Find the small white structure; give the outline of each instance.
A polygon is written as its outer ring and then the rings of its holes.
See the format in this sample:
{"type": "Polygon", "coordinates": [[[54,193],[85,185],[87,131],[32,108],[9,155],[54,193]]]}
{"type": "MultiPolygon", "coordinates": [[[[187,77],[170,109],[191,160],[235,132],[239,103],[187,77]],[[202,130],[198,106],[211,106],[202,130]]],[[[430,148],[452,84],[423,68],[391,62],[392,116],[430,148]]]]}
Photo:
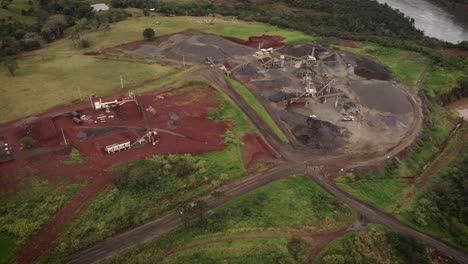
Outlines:
{"type": "Polygon", "coordinates": [[[102,102],[100,99],[98,102],[94,102],[94,109],[97,110],[105,109],[110,108],[116,107],[118,104],[119,103],[118,100],[111,101],[107,102],[102,102]]]}
{"type": "Polygon", "coordinates": [[[131,143],[132,142],[128,141],[127,142],[115,144],[109,145],[105,147],[105,150],[107,154],[111,154],[125,150],[132,148],[131,147],[131,143]]]}
{"type": "Polygon", "coordinates": [[[99,3],[99,4],[90,5],[93,9],[93,11],[98,12],[103,11],[107,11],[109,10],[109,6],[107,4],[103,3],[99,3]]]}

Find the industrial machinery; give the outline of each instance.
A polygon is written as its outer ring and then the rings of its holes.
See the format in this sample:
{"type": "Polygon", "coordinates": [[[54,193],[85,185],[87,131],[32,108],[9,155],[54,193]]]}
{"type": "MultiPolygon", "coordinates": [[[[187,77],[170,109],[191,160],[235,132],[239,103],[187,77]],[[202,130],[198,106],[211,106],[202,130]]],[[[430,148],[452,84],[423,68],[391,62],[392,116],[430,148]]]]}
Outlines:
{"type": "Polygon", "coordinates": [[[148,143],[152,143],[153,146],[160,141],[156,138],[158,134],[156,130],[150,130],[152,131],[148,131],[141,137],[134,142],[128,141],[120,143],[112,144],[105,147],[104,149],[107,154],[111,154],[127,150],[138,144],[138,145],[142,145],[148,143]]]}
{"type": "Polygon", "coordinates": [[[103,102],[101,97],[100,99],[99,97],[99,101],[94,101],[94,97],[91,97],[91,102],[94,110],[108,110],[127,103],[130,102],[137,102],[135,96],[134,92],[130,92],[127,97],[125,97],[121,99],[116,99],[112,101],[103,102]]]}

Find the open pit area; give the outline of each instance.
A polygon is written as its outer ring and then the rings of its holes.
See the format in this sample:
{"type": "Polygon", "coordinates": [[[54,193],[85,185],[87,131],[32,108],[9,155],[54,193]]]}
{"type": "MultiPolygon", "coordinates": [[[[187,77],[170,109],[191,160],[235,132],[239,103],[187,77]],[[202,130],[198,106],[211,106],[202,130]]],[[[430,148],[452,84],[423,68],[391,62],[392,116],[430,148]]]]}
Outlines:
{"type": "MultiPolygon", "coordinates": [[[[324,162],[338,157],[350,166],[354,157],[385,156],[396,147],[406,147],[418,132],[421,117],[418,105],[408,88],[392,80],[390,73],[377,63],[327,49],[316,43],[285,46],[281,37],[259,36],[243,40],[208,34],[196,35],[185,32],[160,37],[152,41],[136,41],[97,52],[87,52],[86,56],[100,56],[108,52],[127,56],[154,59],[164,62],[181,64],[185,66],[204,65],[155,80],[155,88],[148,83],[147,93],[137,94],[127,90],[111,96],[99,97],[92,96],[79,103],[55,108],[45,113],[5,124],[0,127],[0,144],[5,145],[12,154],[0,156],[0,195],[8,196],[20,189],[21,177],[38,176],[56,182],[87,183],[79,192],[36,237],[51,242],[55,240],[58,230],[63,230],[78,208],[82,208],[98,194],[106,190],[112,181],[112,165],[160,154],[199,154],[224,150],[234,152],[240,156],[239,160],[222,157],[222,163],[242,165],[238,177],[263,172],[283,162],[311,164],[319,156],[324,162]],[[224,107],[218,93],[222,92],[238,106],[230,120],[211,118],[210,114],[224,107]],[[255,103],[271,117],[290,142],[281,141],[268,125],[262,126],[266,119],[251,106],[255,103]],[[68,163],[74,151],[78,151],[84,163],[68,163]],[[234,79],[241,83],[241,88],[248,92],[241,95],[228,78],[234,79]],[[235,130],[237,118],[246,118],[240,132],[235,130]],[[30,149],[24,148],[23,138],[29,138],[33,143],[30,149]],[[249,121],[256,126],[256,130],[250,127],[249,121]],[[230,142],[227,148],[223,142],[230,142]]],[[[39,257],[41,249],[34,249],[39,257]]]]}
{"type": "Polygon", "coordinates": [[[140,42],[121,47],[121,52],[137,56],[157,58],[182,63],[211,65],[214,70],[238,80],[252,92],[288,136],[292,145],[298,150],[311,154],[324,154],[337,153],[348,154],[358,152],[384,152],[392,148],[413,131],[417,122],[418,108],[414,99],[402,85],[393,81],[390,72],[375,62],[350,55],[329,50],[316,43],[301,44],[290,46],[284,46],[279,38],[268,36],[252,37],[246,41],[212,35],[192,35],[187,32],[162,37],[153,42],[140,42]]]}

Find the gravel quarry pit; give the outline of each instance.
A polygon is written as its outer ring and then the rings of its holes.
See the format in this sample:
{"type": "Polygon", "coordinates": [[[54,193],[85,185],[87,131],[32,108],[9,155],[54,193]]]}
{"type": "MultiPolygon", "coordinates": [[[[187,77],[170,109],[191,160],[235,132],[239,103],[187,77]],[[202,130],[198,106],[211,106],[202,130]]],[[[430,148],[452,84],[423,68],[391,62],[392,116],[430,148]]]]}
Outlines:
{"type": "Polygon", "coordinates": [[[318,63],[310,67],[304,63],[292,63],[283,68],[275,68],[265,69],[261,62],[253,61],[234,72],[232,76],[251,90],[269,111],[276,122],[285,125],[288,131],[295,139],[297,148],[315,154],[348,153],[375,151],[386,151],[399,143],[410,131],[412,124],[415,120],[414,115],[417,110],[416,106],[411,102],[408,93],[399,84],[391,80],[390,74],[385,68],[374,62],[347,54],[342,54],[329,50],[314,43],[283,47],[277,51],[282,54],[298,58],[311,55],[313,50],[318,63]],[[319,91],[329,80],[334,79],[334,83],[329,89],[327,94],[343,94],[339,96],[321,99],[304,98],[288,106],[283,102],[305,91],[305,84],[300,74],[305,71],[312,72],[314,86],[319,91]],[[345,121],[344,116],[354,116],[354,121],[345,121]]]}
{"type": "Polygon", "coordinates": [[[241,56],[252,53],[255,49],[228,40],[220,36],[207,34],[191,36],[183,34],[175,34],[158,44],[148,43],[150,44],[144,44],[137,48],[132,50],[124,50],[124,53],[143,57],[152,58],[156,57],[173,61],[183,62],[184,59],[186,63],[198,64],[204,64],[207,56],[217,63],[228,59],[232,61],[241,56]]]}
{"type": "Polygon", "coordinates": [[[371,149],[375,151],[386,151],[396,145],[410,132],[417,107],[412,103],[406,91],[397,83],[392,81],[391,74],[382,66],[370,60],[329,50],[317,43],[308,43],[276,48],[274,57],[278,59],[280,55],[286,55],[288,59],[285,67],[267,68],[263,65],[271,58],[259,60],[253,56],[257,50],[254,45],[258,45],[257,39],[242,41],[211,35],[192,35],[183,33],[167,36],[154,43],[134,45],[124,53],[146,57],[155,57],[165,60],[182,63],[183,59],[187,64],[204,64],[207,57],[211,58],[215,63],[224,65],[231,70],[231,77],[238,80],[250,90],[264,106],[275,120],[292,139],[291,144],[298,149],[317,154],[367,152],[371,149]],[[287,100],[297,97],[305,91],[306,83],[303,77],[305,73],[312,76],[312,86],[318,91],[334,78],[334,83],[325,91],[331,97],[319,98],[303,98],[288,105],[287,100]],[[314,56],[316,62],[307,62],[307,56],[314,56]],[[353,116],[354,121],[344,121],[347,116],[353,116]],[[311,127],[310,117],[317,123],[311,127]]]}

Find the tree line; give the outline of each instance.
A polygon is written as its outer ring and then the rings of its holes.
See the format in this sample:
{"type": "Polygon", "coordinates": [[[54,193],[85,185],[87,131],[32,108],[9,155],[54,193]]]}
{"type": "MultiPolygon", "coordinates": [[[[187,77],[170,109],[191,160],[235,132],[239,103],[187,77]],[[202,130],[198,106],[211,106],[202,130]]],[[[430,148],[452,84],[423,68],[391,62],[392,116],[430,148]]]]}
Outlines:
{"type": "MultiPolygon", "coordinates": [[[[64,33],[67,28],[74,27],[73,33],[75,38],[82,30],[97,29],[105,29],[109,28],[109,24],[115,22],[125,19],[129,16],[125,11],[118,9],[113,9],[108,11],[94,12],[87,1],[81,0],[74,1],[60,0],[39,0],[38,7],[34,10],[28,8],[28,15],[34,16],[37,20],[35,24],[27,24],[7,18],[0,19],[0,57],[9,56],[13,56],[23,51],[27,51],[41,48],[44,44],[64,37],[64,33]]],[[[77,44],[87,46],[87,41],[79,37],[77,44]]]]}

